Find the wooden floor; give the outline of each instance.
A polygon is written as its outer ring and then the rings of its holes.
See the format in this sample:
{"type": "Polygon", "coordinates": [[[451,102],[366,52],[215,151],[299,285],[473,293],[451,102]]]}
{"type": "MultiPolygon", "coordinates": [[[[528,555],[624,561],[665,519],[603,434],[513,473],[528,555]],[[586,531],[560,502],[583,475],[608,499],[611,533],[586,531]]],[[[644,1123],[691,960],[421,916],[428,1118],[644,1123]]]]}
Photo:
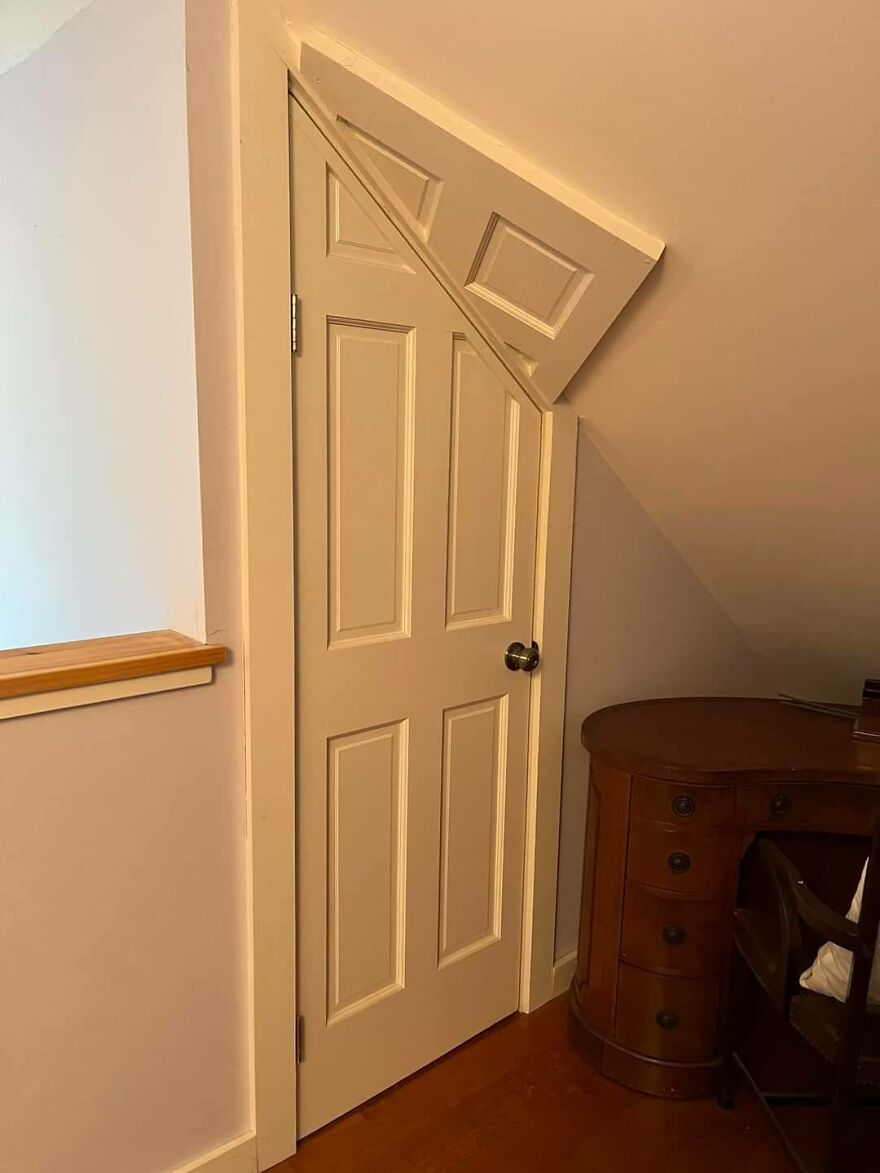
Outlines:
{"type": "Polygon", "coordinates": [[[344,1118],[303,1141],[296,1156],[276,1166],[275,1173],[313,1173],[339,1170],[347,1173],[440,1173],[444,1171],[523,1173],[617,1173],[790,1173],[791,1167],[752,1098],[743,1091],[733,1112],[721,1112],[712,1101],[670,1102],[633,1093],[595,1075],[571,1048],[566,1039],[566,998],[560,998],[532,1015],[513,1017],[344,1118]]]}

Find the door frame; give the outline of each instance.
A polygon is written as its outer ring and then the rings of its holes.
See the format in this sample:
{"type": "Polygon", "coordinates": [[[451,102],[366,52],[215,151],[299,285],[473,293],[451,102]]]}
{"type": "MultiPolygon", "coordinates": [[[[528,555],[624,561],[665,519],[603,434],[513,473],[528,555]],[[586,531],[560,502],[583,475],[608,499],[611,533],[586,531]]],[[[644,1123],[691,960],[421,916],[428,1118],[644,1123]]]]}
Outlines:
{"type": "MultiPolygon", "coordinates": [[[[291,77],[299,87],[297,43],[280,16],[277,0],[233,0],[234,173],[239,416],[241,431],[246,782],[248,801],[248,892],[251,1107],[260,1171],[291,1155],[296,1149],[296,946],[295,855],[293,457],[290,326],[290,245],[288,93],[291,77]]],[[[554,944],[577,419],[569,405],[541,403],[530,380],[519,372],[469,302],[453,295],[488,340],[494,361],[536,401],[542,413],[534,637],[543,649],[542,669],[530,681],[529,748],[520,1009],[531,1012],[554,995],[554,944]]],[[[372,190],[388,212],[398,222],[399,210],[385,192],[372,190]]],[[[354,166],[367,187],[376,187],[359,158],[354,166]]],[[[351,162],[350,148],[339,138],[336,147],[351,162]]],[[[435,259],[428,265],[446,285],[435,259]]]]}

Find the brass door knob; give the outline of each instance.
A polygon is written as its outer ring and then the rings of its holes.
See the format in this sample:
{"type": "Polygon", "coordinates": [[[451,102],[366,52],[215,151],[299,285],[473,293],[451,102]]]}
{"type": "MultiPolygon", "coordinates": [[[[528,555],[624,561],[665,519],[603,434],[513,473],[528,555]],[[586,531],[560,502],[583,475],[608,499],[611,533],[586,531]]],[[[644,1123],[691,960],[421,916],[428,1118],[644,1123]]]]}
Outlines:
{"type": "Polygon", "coordinates": [[[537,668],[540,662],[540,652],[537,644],[533,641],[529,648],[520,642],[511,643],[506,650],[504,656],[504,661],[507,668],[512,671],[532,672],[537,668]]]}

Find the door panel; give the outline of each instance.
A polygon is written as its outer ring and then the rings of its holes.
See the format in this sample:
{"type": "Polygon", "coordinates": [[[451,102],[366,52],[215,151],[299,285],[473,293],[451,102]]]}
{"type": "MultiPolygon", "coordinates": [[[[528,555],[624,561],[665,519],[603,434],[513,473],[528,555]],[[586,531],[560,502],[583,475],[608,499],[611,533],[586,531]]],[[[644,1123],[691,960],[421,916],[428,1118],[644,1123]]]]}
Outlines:
{"type": "Polygon", "coordinates": [[[328,768],[328,931],[327,935],[328,1019],[329,1025],[403,988],[404,964],[403,882],[405,878],[407,765],[406,722],[397,722],[387,726],[330,739],[328,768]]]}
{"type": "Polygon", "coordinates": [[[457,336],[453,342],[452,423],[450,466],[450,507],[448,549],[447,625],[510,618],[519,428],[519,405],[504,389],[464,337],[457,336]]]}
{"type": "Polygon", "coordinates": [[[499,939],[501,928],[504,811],[506,786],[507,697],[498,697],[445,711],[441,808],[441,866],[439,964],[444,967],[499,939]]]}
{"type": "Polygon", "coordinates": [[[411,331],[373,323],[328,322],[328,419],[330,506],[330,582],[331,648],[344,641],[395,638],[409,633],[411,595],[413,362],[415,349],[411,331]]]}
{"type": "Polygon", "coordinates": [[[403,259],[395,251],[388,239],[348,193],[334,173],[328,169],[327,176],[328,191],[327,198],[327,255],[349,259],[356,262],[374,264],[393,269],[412,271],[403,259]]]}
{"type": "Polygon", "coordinates": [[[487,363],[485,345],[302,110],[292,103],[293,272],[302,311],[294,373],[296,477],[297,763],[300,1011],[305,1021],[305,1059],[300,1068],[299,1132],[304,1136],[515,1010],[518,1002],[529,678],[504,669],[503,654],[508,642],[531,639],[540,415],[515,384],[487,363]]]}

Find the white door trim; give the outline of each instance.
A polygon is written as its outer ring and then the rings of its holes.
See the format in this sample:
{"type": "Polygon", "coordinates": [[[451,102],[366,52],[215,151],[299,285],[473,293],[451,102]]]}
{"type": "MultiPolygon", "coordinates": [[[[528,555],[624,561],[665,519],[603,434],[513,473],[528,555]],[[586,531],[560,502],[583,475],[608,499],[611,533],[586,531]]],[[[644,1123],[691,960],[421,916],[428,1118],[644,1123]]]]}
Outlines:
{"type": "Polygon", "coordinates": [[[521,961],[520,1010],[529,1013],[553,997],[559,830],[562,778],[562,752],[564,727],[573,518],[578,427],[576,414],[566,403],[557,403],[552,410],[543,412],[533,636],[542,650],[542,665],[531,681],[529,766],[525,852],[523,939],[521,961]]]}
{"type": "MultiPolygon", "coordinates": [[[[235,31],[236,161],[235,187],[240,419],[242,432],[244,652],[250,871],[248,899],[250,928],[252,1101],[258,1168],[264,1171],[295,1151],[295,872],[293,695],[294,599],[291,402],[288,99],[289,76],[299,84],[296,45],[270,0],[234,0],[235,31]]],[[[528,378],[510,361],[490,329],[469,304],[465,313],[486,339],[485,353],[543,409],[539,530],[535,633],[545,655],[541,671],[533,678],[530,708],[531,733],[521,993],[521,1009],[530,1011],[552,996],[559,807],[577,417],[564,403],[549,410],[528,378]]],[[[396,222],[401,214],[383,190],[379,200],[396,222]]],[[[368,188],[378,189],[357,158],[353,164],[368,188]]],[[[329,124],[336,147],[347,157],[348,149],[329,124]]],[[[448,285],[434,261],[430,266],[442,284],[448,285]]]]}
{"type": "Polygon", "coordinates": [[[267,1169],[295,1151],[295,989],[293,591],[292,471],[289,235],[288,70],[279,48],[283,25],[264,0],[235,0],[233,40],[234,136],[238,390],[241,435],[243,646],[249,872],[251,1092],[258,1169],[267,1169]]]}

